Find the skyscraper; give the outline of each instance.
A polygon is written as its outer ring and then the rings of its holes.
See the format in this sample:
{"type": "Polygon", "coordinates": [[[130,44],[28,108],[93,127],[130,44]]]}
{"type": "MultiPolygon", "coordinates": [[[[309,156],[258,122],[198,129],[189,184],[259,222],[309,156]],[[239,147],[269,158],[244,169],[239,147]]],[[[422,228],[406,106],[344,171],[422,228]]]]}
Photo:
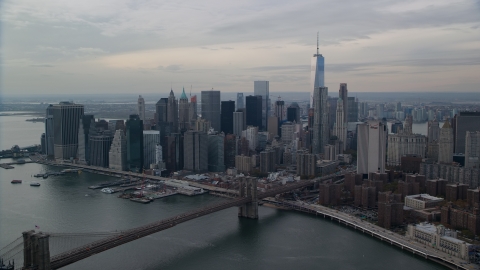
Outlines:
{"type": "Polygon", "coordinates": [[[121,130],[116,130],[115,133],[110,149],[109,156],[109,168],[112,169],[117,170],[124,171],[126,170],[127,148],[127,143],[125,135],[123,131],[121,130]]]}
{"type": "Polygon", "coordinates": [[[324,146],[328,143],[329,137],[329,131],[328,118],[329,116],[327,104],[328,88],[326,87],[316,87],[314,93],[313,99],[314,117],[313,130],[312,149],[312,153],[315,154],[324,153],[324,146]]]}
{"type": "Polygon", "coordinates": [[[244,97],[243,93],[237,93],[237,98],[236,107],[237,105],[236,110],[245,108],[244,97]]]}
{"type": "Polygon", "coordinates": [[[333,135],[337,136],[337,139],[342,142],[342,151],[346,151],[346,146],[347,128],[344,116],[344,110],[343,106],[344,102],[340,97],[337,102],[336,119],[336,120],[333,131],[333,135]]]}
{"type": "Polygon", "coordinates": [[[231,101],[222,101],[221,104],[221,130],[225,135],[228,134],[233,134],[233,115],[235,111],[235,102],[230,100],[231,101]]]}
{"type": "Polygon", "coordinates": [[[138,110],[138,114],[141,120],[145,122],[145,103],[144,99],[140,94],[137,102],[138,110]]]}
{"type": "Polygon", "coordinates": [[[138,115],[130,115],[130,116],[126,123],[127,150],[127,170],[134,172],[141,172],[143,168],[143,122],[138,115]]]}
{"type": "Polygon", "coordinates": [[[299,123],[300,121],[300,109],[299,105],[295,102],[292,102],[287,109],[287,121],[299,123]]]}
{"type": "Polygon", "coordinates": [[[168,98],[161,98],[156,104],[157,125],[156,129],[159,130],[162,138],[169,135],[172,131],[171,130],[171,126],[169,122],[167,117],[168,113],[167,106],[168,108],[168,98]]]}
{"type": "Polygon", "coordinates": [[[279,122],[282,122],[284,119],[285,121],[285,110],[284,105],[285,103],[282,99],[281,101],[279,96],[279,101],[278,99],[275,103],[275,109],[274,116],[276,116],[277,117],[279,122]]]}
{"type": "Polygon", "coordinates": [[[465,146],[466,132],[469,131],[471,132],[476,131],[480,131],[480,112],[459,112],[455,118],[454,133],[454,153],[465,153],[465,146]]]}
{"type": "Polygon", "coordinates": [[[174,95],[172,88],[168,98],[167,111],[167,122],[169,122],[172,128],[172,133],[177,133],[178,131],[178,120],[179,122],[178,115],[178,102],[174,95]]]}
{"type": "Polygon", "coordinates": [[[348,100],[347,105],[348,109],[347,122],[356,122],[358,121],[359,113],[358,99],[357,99],[354,97],[348,97],[348,100]]]}
{"type": "Polygon", "coordinates": [[[47,149],[49,148],[51,143],[53,142],[53,153],[48,153],[49,155],[53,154],[56,159],[68,159],[77,157],[78,141],[79,124],[84,114],[84,106],[80,104],[75,104],[71,102],[61,102],[58,104],[51,105],[47,108],[46,133],[47,149]]]}
{"type": "Polygon", "coordinates": [[[79,142],[78,143],[78,147],[77,156],[80,161],[88,161],[90,157],[89,154],[89,143],[88,145],[89,139],[90,129],[91,123],[95,122],[94,116],[92,115],[84,115],[81,121],[80,121],[78,138],[79,142]]]}
{"type": "Polygon", "coordinates": [[[269,88],[269,81],[254,81],[254,95],[257,96],[262,96],[262,109],[261,114],[262,120],[262,124],[260,128],[263,132],[267,130],[268,122],[268,118],[270,109],[269,88]]]}
{"type": "Polygon", "coordinates": [[[452,163],[453,161],[453,130],[450,124],[450,120],[446,120],[440,131],[439,142],[439,151],[438,162],[441,163],[452,163]]]}
{"type": "Polygon", "coordinates": [[[190,127],[193,127],[197,118],[197,96],[195,95],[190,98],[189,111],[189,119],[190,127]]]}
{"type": "Polygon", "coordinates": [[[245,109],[240,109],[233,113],[233,134],[234,134],[238,137],[240,137],[242,133],[242,131],[246,129],[246,126],[244,112],[245,109]]]}
{"type": "Polygon", "coordinates": [[[387,129],[386,125],[379,121],[369,121],[369,122],[357,125],[358,130],[357,159],[357,173],[367,175],[371,172],[376,172],[385,173],[386,142],[387,138],[387,129]]]}
{"type": "Polygon", "coordinates": [[[262,97],[260,96],[253,96],[251,95],[246,97],[246,125],[249,126],[254,126],[260,128],[262,124],[262,118],[261,120],[262,114],[261,115],[262,107],[262,97]]]}
{"type": "Polygon", "coordinates": [[[162,146],[163,150],[163,159],[166,160],[166,168],[169,172],[173,172],[181,170],[184,168],[184,136],[179,133],[173,133],[166,137],[165,142],[165,147],[162,146]]]}
{"type": "Polygon", "coordinates": [[[150,168],[151,163],[152,164],[156,164],[156,148],[157,144],[160,144],[160,131],[156,130],[144,130],[143,133],[143,160],[144,168],[150,168]]]}
{"type": "Polygon", "coordinates": [[[221,125],[220,116],[221,112],[220,107],[220,91],[208,90],[210,91],[201,91],[201,110],[202,118],[206,119],[206,120],[210,121],[212,128],[217,131],[221,131],[221,125]]]}
{"type": "Polygon", "coordinates": [[[236,152],[237,136],[234,135],[236,134],[227,134],[229,135],[225,135],[224,150],[224,160],[225,168],[230,168],[235,167],[235,160],[236,152]]]}
{"type": "Polygon", "coordinates": [[[348,114],[349,110],[348,103],[348,95],[347,84],[345,83],[341,83],[340,85],[339,94],[339,98],[341,98],[343,102],[344,118],[344,122],[347,123],[348,123],[348,114]]]}
{"type": "Polygon", "coordinates": [[[208,169],[208,137],[207,133],[203,132],[193,131],[187,131],[184,135],[184,169],[189,171],[198,172],[206,172],[208,169]]]}
{"type": "Polygon", "coordinates": [[[179,118],[179,132],[182,133],[188,130],[190,126],[190,109],[188,101],[188,99],[183,88],[182,94],[179,100],[179,105],[178,103],[179,110],[179,114],[178,112],[179,118]]]}
{"type": "MultiPolygon", "coordinates": [[[[316,54],[313,55],[311,73],[312,71],[312,83],[311,88],[313,91],[311,97],[311,98],[314,96],[314,92],[316,88],[323,87],[325,86],[324,77],[324,57],[319,52],[319,37],[317,32],[317,50],[316,54]]],[[[313,99],[311,99],[311,106],[313,107],[313,99]]]]}
{"type": "Polygon", "coordinates": [[[213,133],[208,134],[208,171],[213,172],[224,172],[225,170],[224,150],[224,146],[225,135],[222,133],[213,132],[213,133]]]}
{"type": "Polygon", "coordinates": [[[96,135],[89,135],[89,157],[90,155],[89,161],[90,166],[106,167],[105,168],[109,167],[109,154],[112,142],[113,137],[111,136],[109,131],[105,131],[107,132],[102,132],[96,135]]]}
{"type": "Polygon", "coordinates": [[[438,142],[440,131],[439,123],[435,117],[433,120],[428,122],[428,133],[427,138],[429,143],[436,142],[438,142]]]}

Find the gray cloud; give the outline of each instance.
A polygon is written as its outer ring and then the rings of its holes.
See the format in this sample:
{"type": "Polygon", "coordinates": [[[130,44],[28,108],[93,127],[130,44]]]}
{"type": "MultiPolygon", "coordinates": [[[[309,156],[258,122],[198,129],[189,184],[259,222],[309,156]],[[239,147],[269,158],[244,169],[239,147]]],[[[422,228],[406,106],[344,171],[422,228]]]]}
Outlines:
{"type": "MultiPolygon", "coordinates": [[[[425,74],[451,72],[452,76],[480,63],[478,52],[480,21],[480,2],[463,0],[458,2],[424,0],[399,2],[392,0],[379,1],[369,0],[362,1],[350,0],[340,2],[325,0],[312,0],[294,1],[280,0],[221,2],[211,0],[174,2],[118,0],[113,4],[91,0],[50,2],[27,0],[5,0],[2,4],[2,72],[10,76],[3,76],[2,91],[33,88],[24,78],[36,78],[45,75],[56,75],[56,82],[44,80],[45,91],[63,91],[69,81],[78,83],[95,74],[95,80],[89,78],[90,88],[105,87],[105,91],[129,91],[127,85],[136,85],[140,89],[150,89],[163,81],[181,81],[187,79],[208,87],[212,82],[226,87],[225,91],[234,91],[251,85],[251,78],[258,78],[281,82],[281,87],[306,87],[310,72],[309,59],[315,48],[315,33],[319,30],[321,52],[325,48],[339,55],[357,52],[351,59],[336,59],[331,55],[326,55],[326,72],[336,79],[351,74],[357,77],[390,76],[392,81],[423,66],[425,74]],[[215,51],[224,58],[225,66],[201,67],[175,60],[168,62],[157,61],[163,66],[133,68],[120,71],[109,66],[101,66],[91,60],[108,55],[120,55],[140,51],[165,49],[182,50],[188,55],[188,48],[203,48],[205,54],[215,51]],[[259,57],[246,66],[237,67],[228,57],[245,48],[259,53],[266,50],[279,53],[275,59],[259,57]],[[60,67],[72,75],[68,79],[52,73],[58,69],[27,69],[27,67],[60,67]],[[382,45],[382,41],[391,37],[392,33],[403,35],[400,44],[382,45]],[[438,29],[440,37],[430,43],[421,34],[428,35],[432,29],[438,29]],[[298,49],[312,48],[311,52],[299,54],[298,49]],[[122,78],[118,83],[111,80],[120,74],[122,78]],[[291,51],[293,45],[298,51],[291,51]]],[[[363,85],[363,89],[370,89],[369,85],[363,85]]],[[[433,82],[438,77],[429,77],[433,82]]]]}
{"type": "Polygon", "coordinates": [[[54,67],[54,65],[46,64],[33,64],[29,66],[34,67],[38,67],[49,68],[54,67]]]}

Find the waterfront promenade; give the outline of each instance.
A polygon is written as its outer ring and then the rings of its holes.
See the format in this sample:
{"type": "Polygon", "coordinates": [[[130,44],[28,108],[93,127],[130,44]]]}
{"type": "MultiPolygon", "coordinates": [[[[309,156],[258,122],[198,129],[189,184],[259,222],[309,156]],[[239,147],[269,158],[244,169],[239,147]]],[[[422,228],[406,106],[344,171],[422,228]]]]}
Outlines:
{"type": "MultiPolygon", "coordinates": [[[[64,163],[54,162],[45,160],[42,156],[36,155],[30,157],[33,162],[53,166],[69,167],[74,168],[87,170],[92,172],[97,173],[103,174],[111,176],[127,176],[147,179],[159,181],[165,181],[166,186],[173,180],[165,177],[149,175],[144,174],[126,171],[120,171],[102,167],[100,167],[62,162],[64,163]]],[[[227,194],[231,196],[238,196],[238,190],[227,189],[208,185],[201,184],[193,181],[183,180],[182,181],[188,182],[190,186],[195,187],[214,192],[227,194]]]]}
{"type": "Polygon", "coordinates": [[[327,218],[350,227],[377,238],[385,242],[398,247],[402,249],[443,265],[452,269],[480,269],[479,265],[473,264],[436,249],[412,240],[402,235],[395,233],[351,215],[323,206],[315,204],[310,204],[300,201],[283,201],[272,198],[266,198],[265,202],[274,204],[300,211],[317,215],[327,218]]]}

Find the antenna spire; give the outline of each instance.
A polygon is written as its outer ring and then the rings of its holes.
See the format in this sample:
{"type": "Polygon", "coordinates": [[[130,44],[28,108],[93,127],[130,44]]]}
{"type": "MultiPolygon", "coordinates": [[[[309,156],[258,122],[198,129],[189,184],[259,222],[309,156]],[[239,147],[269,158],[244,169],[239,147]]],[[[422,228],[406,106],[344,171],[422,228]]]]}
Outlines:
{"type": "Polygon", "coordinates": [[[319,55],[319,33],[317,30],[317,55],[319,55]]]}

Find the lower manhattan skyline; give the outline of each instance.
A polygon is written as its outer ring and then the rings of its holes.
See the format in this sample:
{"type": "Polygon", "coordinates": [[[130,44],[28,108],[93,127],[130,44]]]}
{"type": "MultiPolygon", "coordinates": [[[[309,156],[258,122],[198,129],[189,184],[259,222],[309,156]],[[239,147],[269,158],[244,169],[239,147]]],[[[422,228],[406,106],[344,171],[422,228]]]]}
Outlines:
{"type": "Polygon", "coordinates": [[[252,80],[269,80],[271,92],[310,91],[310,61],[317,48],[315,34],[319,31],[319,51],[325,58],[325,87],[336,88],[341,82],[348,82],[352,92],[476,92],[480,81],[476,75],[480,60],[476,53],[480,38],[479,2],[470,1],[436,1],[384,2],[368,1],[361,4],[355,2],[338,4],[330,1],[303,1],[299,3],[245,2],[232,4],[208,1],[201,4],[190,2],[178,4],[143,2],[133,4],[128,1],[100,3],[86,1],[79,3],[20,1],[6,1],[1,4],[2,36],[1,93],[5,95],[37,93],[51,94],[62,93],[130,93],[134,88],[137,93],[169,92],[170,87],[176,88],[192,86],[194,90],[219,89],[225,92],[245,92],[252,89],[252,80]]]}
{"type": "Polygon", "coordinates": [[[480,0],[334,1],[329,0],[273,1],[178,1],[144,0],[64,1],[0,0],[0,270],[103,269],[319,269],[480,269],[480,54],[480,0]]]}

